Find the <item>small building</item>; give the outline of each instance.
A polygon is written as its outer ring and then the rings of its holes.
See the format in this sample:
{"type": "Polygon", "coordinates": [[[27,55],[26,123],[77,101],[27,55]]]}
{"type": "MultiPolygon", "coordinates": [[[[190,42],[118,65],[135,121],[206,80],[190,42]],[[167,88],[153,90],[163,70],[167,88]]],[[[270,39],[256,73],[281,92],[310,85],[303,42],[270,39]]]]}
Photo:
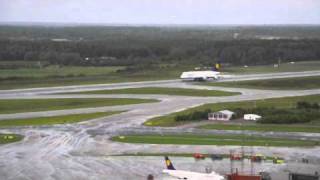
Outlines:
{"type": "Polygon", "coordinates": [[[256,121],[262,118],[262,116],[255,114],[244,114],[244,115],[243,119],[246,120],[252,121],[256,121]]]}
{"type": "Polygon", "coordinates": [[[216,112],[212,113],[209,113],[208,116],[208,120],[223,121],[229,121],[232,117],[234,113],[234,112],[227,110],[224,110],[216,112]]]}

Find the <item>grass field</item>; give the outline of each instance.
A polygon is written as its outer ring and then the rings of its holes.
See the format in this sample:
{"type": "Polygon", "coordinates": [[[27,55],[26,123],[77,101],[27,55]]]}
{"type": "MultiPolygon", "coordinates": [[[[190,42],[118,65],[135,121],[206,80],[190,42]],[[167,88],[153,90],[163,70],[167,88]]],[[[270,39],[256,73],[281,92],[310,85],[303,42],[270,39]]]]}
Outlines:
{"type": "Polygon", "coordinates": [[[282,108],[291,108],[295,107],[297,102],[299,101],[316,102],[320,102],[320,95],[313,95],[309,96],[290,97],[282,98],[278,98],[258,100],[254,101],[232,102],[225,103],[207,104],[193,108],[163,116],[154,118],[144,123],[144,125],[151,126],[162,126],[166,127],[171,126],[176,126],[181,125],[184,123],[189,123],[187,122],[176,122],[174,118],[178,115],[182,115],[189,114],[196,111],[202,111],[207,109],[211,109],[213,111],[217,111],[225,109],[233,109],[241,107],[241,108],[245,108],[266,107],[271,108],[269,107],[282,108]]]}
{"type": "MultiPolygon", "coordinates": [[[[56,86],[77,85],[96,84],[105,83],[128,82],[153,80],[177,79],[183,71],[192,70],[199,65],[190,65],[162,64],[157,67],[141,69],[134,71],[127,71],[117,72],[118,70],[122,70],[126,67],[75,67],[69,66],[60,68],[53,66],[41,69],[35,68],[31,68],[13,69],[1,70],[0,75],[0,89],[30,88],[37,87],[47,87],[56,86]]],[[[270,72],[304,71],[311,70],[320,70],[320,62],[314,61],[304,62],[292,64],[284,64],[279,68],[274,68],[270,65],[262,66],[251,66],[247,68],[239,67],[223,67],[222,71],[237,74],[263,73],[270,72]]]]}
{"type": "Polygon", "coordinates": [[[46,117],[32,118],[22,119],[18,119],[0,120],[0,127],[17,126],[32,126],[45,125],[64,124],[75,123],[85,121],[102,117],[109,116],[114,114],[121,113],[120,111],[114,111],[110,112],[102,112],[83,114],[78,114],[59,116],[46,117]]]}
{"type": "Polygon", "coordinates": [[[208,90],[189,89],[179,88],[172,88],[152,87],[146,87],[144,88],[130,88],[126,89],[106,90],[93,91],[83,92],[80,93],[84,94],[152,94],[171,95],[192,96],[226,96],[237,95],[241,93],[229,92],[222,91],[208,90]]]}
{"type": "Polygon", "coordinates": [[[0,77],[3,78],[11,77],[32,78],[48,78],[58,76],[62,77],[67,76],[65,77],[72,76],[92,76],[103,75],[107,75],[111,73],[124,68],[124,67],[119,66],[109,67],[74,67],[76,66],[64,67],[51,66],[44,68],[40,69],[36,68],[32,68],[10,69],[4,69],[0,71],[0,77]]]}
{"type": "Polygon", "coordinates": [[[0,114],[27,112],[44,111],[55,110],[72,109],[76,108],[97,107],[108,106],[121,105],[134,104],[143,103],[158,102],[157,100],[141,99],[116,98],[81,98],[77,99],[69,98],[63,99],[4,99],[0,100],[0,114]]]}
{"type": "Polygon", "coordinates": [[[296,146],[294,147],[309,146],[316,146],[320,145],[319,141],[294,140],[278,138],[271,138],[257,137],[241,135],[210,135],[206,136],[192,135],[129,135],[127,136],[117,136],[112,138],[113,142],[114,141],[129,143],[133,143],[156,144],[176,144],[183,145],[181,144],[196,145],[217,145],[221,146],[226,145],[234,145],[255,146],[278,146],[291,147],[296,146]]]}
{"type": "Polygon", "coordinates": [[[156,80],[176,79],[180,77],[181,72],[188,70],[192,70],[194,66],[188,65],[170,66],[166,66],[164,65],[157,68],[146,69],[142,69],[134,72],[128,71],[117,72],[115,71],[123,69],[126,67],[67,67],[61,68],[51,67],[43,69],[15,69],[5,70],[0,72],[0,89],[9,89],[23,88],[44,87],[59,86],[74,85],[78,85],[97,84],[106,83],[129,82],[156,80]]]}
{"type": "Polygon", "coordinates": [[[313,89],[320,88],[320,76],[311,76],[309,77],[305,77],[285,78],[277,79],[257,80],[244,81],[228,82],[220,82],[206,83],[205,85],[217,86],[234,87],[248,88],[263,89],[267,89],[286,90],[290,90],[309,89],[313,89]]]}
{"type": "Polygon", "coordinates": [[[0,144],[6,144],[15,142],[20,141],[24,138],[22,135],[14,134],[0,134],[0,144]]]}
{"type": "Polygon", "coordinates": [[[272,125],[262,124],[264,125],[259,124],[245,125],[246,124],[241,125],[237,124],[210,124],[208,125],[204,125],[199,127],[199,128],[204,129],[224,130],[239,130],[258,131],[264,131],[283,132],[303,132],[316,133],[320,133],[320,126],[304,125],[272,125]]]}
{"type": "Polygon", "coordinates": [[[250,66],[246,68],[243,66],[233,67],[229,67],[223,68],[223,71],[236,74],[245,74],[262,73],[266,73],[285,72],[294,72],[303,71],[320,70],[320,61],[306,61],[302,62],[297,62],[293,64],[289,63],[282,63],[279,68],[274,68],[273,64],[271,65],[254,66],[250,66]]]}
{"type": "MultiPolygon", "coordinates": [[[[27,68],[39,68],[39,62],[37,61],[26,61],[22,60],[20,61],[0,61],[0,67],[2,70],[7,69],[15,69],[22,68],[20,69],[27,68]]],[[[43,64],[47,64],[47,62],[43,62],[43,64]]]]}

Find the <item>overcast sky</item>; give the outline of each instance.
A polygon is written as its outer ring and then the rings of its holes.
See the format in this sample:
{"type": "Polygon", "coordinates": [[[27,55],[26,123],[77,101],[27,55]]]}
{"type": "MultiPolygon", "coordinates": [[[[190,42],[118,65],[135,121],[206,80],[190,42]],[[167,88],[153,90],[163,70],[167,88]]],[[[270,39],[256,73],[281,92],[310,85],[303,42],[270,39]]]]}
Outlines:
{"type": "Polygon", "coordinates": [[[132,24],[228,24],[320,24],[320,0],[0,0],[0,22],[41,22],[84,23],[109,23],[132,24]]]}

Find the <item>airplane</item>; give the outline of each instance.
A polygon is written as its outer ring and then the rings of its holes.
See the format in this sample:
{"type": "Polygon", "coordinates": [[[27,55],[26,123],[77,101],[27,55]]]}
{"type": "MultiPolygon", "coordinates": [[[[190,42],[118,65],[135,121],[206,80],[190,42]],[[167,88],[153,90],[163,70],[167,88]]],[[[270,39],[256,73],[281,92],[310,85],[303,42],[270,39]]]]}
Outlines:
{"type": "Polygon", "coordinates": [[[190,180],[224,180],[224,177],[220,175],[215,172],[211,172],[210,174],[193,172],[190,171],[178,170],[175,169],[170,159],[166,156],[165,157],[165,162],[167,169],[164,169],[163,172],[164,173],[169,175],[177,179],[190,180]]]}
{"type": "Polygon", "coordinates": [[[219,76],[220,72],[214,71],[186,71],[188,72],[183,72],[180,77],[182,80],[187,81],[202,81],[211,80],[215,80],[219,79],[219,76]]]}
{"type": "Polygon", "coordinates": [[[224,78],[229,78],[233,77],[233,75],[229,75],[221,74],[220,72],[216,71],[186,71],[188,72],[183,72],[180,77],[181,80],[184,81],[203,81],[218,80],[224,78]]]}
{"type": "Polygon", "coordinates": [[[213,70],[199,71],[192,71],[182,72],[181,76],[179,77],[184,81],[203,81],[218,80],[222,78],[227,78],[231,77],[231,75],[227,75],[223,74],[223,76],[220,72],[220,67],[221,67],[220,63],[216,63],[214,68],[211,69],[213,70]]]}

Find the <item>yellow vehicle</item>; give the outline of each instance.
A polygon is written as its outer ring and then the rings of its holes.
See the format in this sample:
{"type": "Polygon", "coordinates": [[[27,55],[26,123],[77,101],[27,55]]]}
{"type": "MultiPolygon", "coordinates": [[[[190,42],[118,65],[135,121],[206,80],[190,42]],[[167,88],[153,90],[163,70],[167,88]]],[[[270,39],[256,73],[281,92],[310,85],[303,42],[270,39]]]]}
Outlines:
{"type": "Polygon", "coordinates": [[[283,158],[275,157],[273,159],[273,163],[276,164],[283,164],[285,162],[283,158]]]}
{"type": "Polygon", "coordinates": [[[261,161],[265,160],[265,156],[262,154],[257,154],[252,156],[251,157],[251,161],[254,162],[263,162],[261,161]]]}

